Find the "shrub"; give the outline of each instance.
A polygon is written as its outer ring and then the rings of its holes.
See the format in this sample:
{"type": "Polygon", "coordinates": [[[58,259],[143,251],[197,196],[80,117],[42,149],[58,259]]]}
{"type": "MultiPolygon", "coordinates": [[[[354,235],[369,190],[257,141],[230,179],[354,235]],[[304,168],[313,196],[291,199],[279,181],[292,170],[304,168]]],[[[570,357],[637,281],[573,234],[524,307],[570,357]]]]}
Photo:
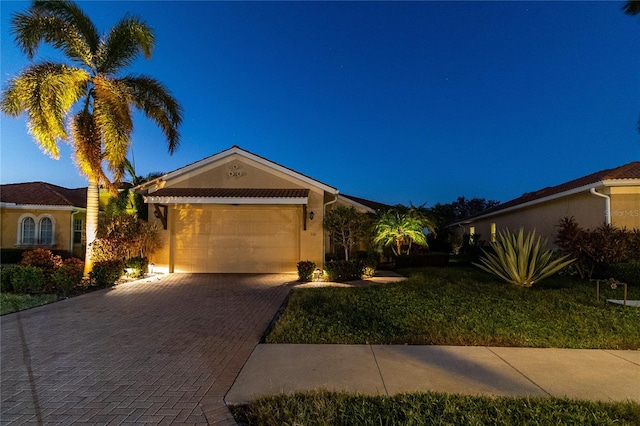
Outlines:
{"type": "Polygon", "coordinates": [[[92,249],[92,259],[95,263],[111,261],[126,258],[126,250],[119,239],[110,237],[104,237],[102,238],[97,238],[91,243],[92,249]]]}
{"type": "Polygon", "coordinates": [[[356,260],[347,261],[345,260],[340,260],[338,261],[334,261],[328,262],[325,266],[325,271],[328,281],[335,282],[341,282],[361,279],[363,272],[363,267],[361,262],[356,260]]]}
{"type": "Polygon", "coordinates": [[[360,260],[362,275],[366,277],[372,277],[375,275],[379,262],[374,258],[370,257],[368,258],[360,260]]]}
{"type": "Polygon", "coordinates": [[[130,272],[128,271],[129,276],[135,278],[141,278],[145,275],[148,270],[148,258],[139,256],[128,259],[126,263],[126,267],[130,272]]]}
{"type": "Polygon", "coordinates": [[[308,282],[313,281],[313,276],[316,269],[316,264],[312,261],[301,261],[297,263],[298,277],[298,281],[303,282],[308,282]]]}
{"type": "Polygon", "coordinates": [[[31,294],[40,293],[44,287],[45,281],[45,274],[42,269],[34,266],[26,265],[18,265],[13,270],[12,279],[13,289],[16,293],[31,294]]]}
{"type": "Polygon", "coordinates": [[[99,288],[103,288],[112,287],[115,283],[124,273],[124,262],[118,259],[117,260],[103,261],[94,263],[93,268],[89,275],[92,283],[99,288]]]}
{"type": "Polygon", "coordinates": [[[0,292],[4,293],[8,293],[13,291],[13,287],[12,280],[14,267],[12,265],[11,267],[5,266],[0,266],[0,292]]]}
{"type": "Polygon", "coordinates": [[[619,263],[613,264],[608,266],[607,273],[613,277],[617,280],[631,285],[635,285],[640,286],[640,261],[634,261],[630,262],[619,263]]]}
{"type": "Polygon", "coordinates": [[[63,264],[54,271],[51,276],[51,280],[55,286],[55,288],[65,296],[72,291],[82,282],[84,263],[80,260],[75,258],[71,258],[64,261],[63,264]]]}
{"type": "Polygon", "coordinates": [[[481,264],[473,263],[478,267],[508,282],[525,287],[530,287],[535,283],[554,274],[575,260],[567,260],[568,256],[552,259],[553,253],[549,250],[543,250],[547,240],[539,238],[535,241],[535,231],[524,236],[524,230],[521,228],[516,236],[508,231],[499,234],[499,242],[494,244],[495,254],[485,252],[485,256],[480,259],[481,264]]]}
{"type": "Polygon", "coordinates": [[[556,242],[562,252],[577,260],[570,266],[583,279],[595,276],[604,276],[609,265],[631,261],[640,261],[640,230],[629,231],[624,228],[616,228],[610,225],[603,225],[593,230],[586,230],[579,227],[573,217],[564,217],[560,222],[556,242]]]}
{"type": "Polygon", "coordinates": [[[43,269],[45,273],[51,273],[54,269],[62,264],[61,256],[55,255],[49,250],[38,248],[24,252],[22,255],[22,259],[21,264],[25,266],[34,266],[43,269]]]}

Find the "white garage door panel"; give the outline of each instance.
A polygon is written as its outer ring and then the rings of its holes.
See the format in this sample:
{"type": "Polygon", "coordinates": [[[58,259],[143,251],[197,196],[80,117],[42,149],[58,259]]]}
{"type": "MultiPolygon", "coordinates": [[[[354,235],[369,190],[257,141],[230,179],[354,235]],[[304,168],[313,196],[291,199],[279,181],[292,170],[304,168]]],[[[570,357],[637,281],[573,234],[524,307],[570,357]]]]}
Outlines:
{"type": "Polygon", "coordinates": [[[298,209],[290,207],[245,207],[223,208],[210,207],[190,208],[178,211],[173,226],[174,272],[260,272],[293,272],[298,261],[300,222],[298,209]]]}

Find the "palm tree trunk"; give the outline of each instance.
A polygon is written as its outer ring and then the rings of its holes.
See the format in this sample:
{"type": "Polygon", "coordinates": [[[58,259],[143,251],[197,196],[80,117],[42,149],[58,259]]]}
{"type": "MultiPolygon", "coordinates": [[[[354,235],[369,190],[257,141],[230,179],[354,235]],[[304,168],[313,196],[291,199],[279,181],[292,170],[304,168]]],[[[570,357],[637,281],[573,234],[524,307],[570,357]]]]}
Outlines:
{"type": "Polygon", "coordinates": [[[99,201],[99,190],[97,182],[93,178],[89,178],[87,192],[86,230],[86,237],[85,260],[84,275],[87,276],[92,269],[92,247],[91,243],[96,239],[98,223],[99,201]]]}

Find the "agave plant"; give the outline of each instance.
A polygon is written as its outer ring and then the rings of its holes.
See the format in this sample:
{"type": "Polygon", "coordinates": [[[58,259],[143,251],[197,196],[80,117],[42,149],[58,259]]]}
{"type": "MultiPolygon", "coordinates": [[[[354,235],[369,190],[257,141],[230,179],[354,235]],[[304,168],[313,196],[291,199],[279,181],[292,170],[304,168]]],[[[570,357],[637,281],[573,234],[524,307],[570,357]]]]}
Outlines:
{"type": "Polygon", "coordinates": [[[547,240],[540,237],[535,238],[535,231],[524,235],[524,231],[521,227],[517,235],[508,231],[499,234],[499,241],[493,245],[495,254],[483,250],[484,256],[480,258],[481,264],[473,263],[478,267],[506,281],[520,286],[529,287],[542,280],[556,273],[574,261],[565,256],[556,259],[552,258],[553,254],[551,250],[545,250],[547,240]]]}

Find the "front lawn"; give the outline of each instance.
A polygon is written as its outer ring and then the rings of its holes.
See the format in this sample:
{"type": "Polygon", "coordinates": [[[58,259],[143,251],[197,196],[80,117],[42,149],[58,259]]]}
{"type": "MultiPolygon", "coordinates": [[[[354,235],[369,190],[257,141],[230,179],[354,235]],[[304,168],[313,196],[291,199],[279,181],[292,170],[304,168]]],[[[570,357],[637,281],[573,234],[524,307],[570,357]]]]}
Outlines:
{"type": "Polygon", "coordinates": [[[58,296],[54,294],[47,294],[33,295],[10,293],[0,293],[0,315],[7,314],[43,305],[54,302],[58,300],[58,296]]]}
{"type": "MultiPolygon", "coordinates": [[[[401,271],[410,278],[406,282],[360,288],[342,288],[330,287],[293,290],[286,308],[266,338],[267,343],[417,344],[579,348],[640,349],[640,309],[608,304],[606,298],[622,298],[622,289],[603,288],[600,302],[596,301],[595,284],[568,277],[554,276],[542,282],[542,286],[526,289],[507,284],[475,268],[462,267],[412,269],[401,271]]],[[[629,299],[640,299],[640,288],[629,288],[629,299]]]]}
{"type": "Polygon", "coordinates": [[[498,397],[450,395],[436,392],[405,394],[394,396],[364,396],[322,391],[287,396],[283,395],[262,398],[247,405],[231,408],[239,424],[256,425],[405,425],[544,425],[579,425],[583,426],[622,425],[640,425],[640,405],[633,402],[620,403],[604,402],[594,402],[554,398],[498,397]]]}

